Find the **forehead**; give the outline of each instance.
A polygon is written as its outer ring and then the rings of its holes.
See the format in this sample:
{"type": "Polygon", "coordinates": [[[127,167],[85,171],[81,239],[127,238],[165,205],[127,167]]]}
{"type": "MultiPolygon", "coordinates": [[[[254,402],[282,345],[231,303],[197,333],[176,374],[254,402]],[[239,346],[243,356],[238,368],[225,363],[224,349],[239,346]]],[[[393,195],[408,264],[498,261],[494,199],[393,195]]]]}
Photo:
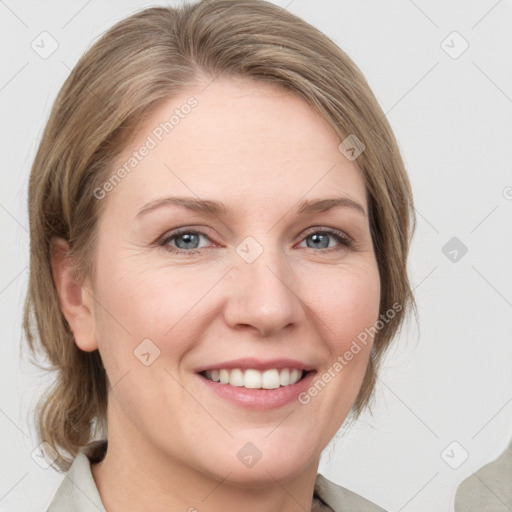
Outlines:
{"type": "Polygon", "coordinates": [[[129,172],[108,196],[113,207],[122,203],[125,209],[130,205],[140,206],[162,195],[180,195],[206,197],[260,211],[272,205],[281,206],[296,203],[299,199],[341,195],[360,201],[366,210],[366,193],[360,171],[355,163],[347,159],[338,149],[341,139],[331,126],[300,97],[291,92],[270,84],[249,82],[245,80],[218,79],[189,89],[174,97],[161,102],[152,108],[139,128],[136,137],[119,157],[110,172],[123,167],[129,172]]]}

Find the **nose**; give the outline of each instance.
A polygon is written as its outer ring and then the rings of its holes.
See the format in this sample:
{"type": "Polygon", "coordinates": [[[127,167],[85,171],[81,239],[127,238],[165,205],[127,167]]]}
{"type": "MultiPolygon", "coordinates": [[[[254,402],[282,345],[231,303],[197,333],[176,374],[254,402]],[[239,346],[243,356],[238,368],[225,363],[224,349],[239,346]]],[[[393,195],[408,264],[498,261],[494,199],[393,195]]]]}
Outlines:
{"type": "Polygon", "coordinates": [[[256,332],[262,337],[268,337],[278,333],[285,328],[289,329],[299,321],[302,309],[302,303],[298,296],[297,281],[292,269],[287,265],[283,255],[275,251],[264,249],[261,255],[253,262],[249,263],[235,253],[235,264],[230,274],[230,280],[227,299],[224,311],[225,321],[231,327],[238,330],[251,330],[256,332]]]}

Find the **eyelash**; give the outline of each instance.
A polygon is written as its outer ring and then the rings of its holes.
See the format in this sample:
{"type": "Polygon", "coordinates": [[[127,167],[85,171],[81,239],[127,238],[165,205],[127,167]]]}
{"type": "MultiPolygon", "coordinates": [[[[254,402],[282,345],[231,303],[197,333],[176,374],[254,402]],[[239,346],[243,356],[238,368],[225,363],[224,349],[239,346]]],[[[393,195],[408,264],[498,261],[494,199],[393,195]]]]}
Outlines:
{"type": "MultiPolygon", "coordinates": [[[[199,253],[202,249],[185,250],[173,247],[169,245],[170,241],[184,234],[202,235],[211,241],[207,234],[201,231],[185,228],[172,232],[170,235],[165,237],[158,245],[167,251],[176,254],[185,254],[190,255],[199,253]]],[[[322,228],[306,233],[302,240],[303,240],[315,234],[326,234],[332,236],[340,243],[342,247],[335,247],[320,249],[320,252],[327,252],[338,251],[349,248],[352,248],[353,244],[353,240],[344,233],[338,230],[331,228],[322,228]]]]}

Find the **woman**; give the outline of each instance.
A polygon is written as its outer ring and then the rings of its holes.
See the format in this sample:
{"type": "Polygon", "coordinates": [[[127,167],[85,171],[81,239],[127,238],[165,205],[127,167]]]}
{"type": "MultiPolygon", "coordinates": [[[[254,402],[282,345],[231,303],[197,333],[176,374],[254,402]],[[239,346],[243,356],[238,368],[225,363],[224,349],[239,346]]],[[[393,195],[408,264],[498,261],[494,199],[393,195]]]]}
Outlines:
{"type": "Polygon", "coordinates": [[[31,268],[24,324],[32,350],[37,348],[30,318],[33,314],[41,347],[55,367],[57,381],[38,409],[39,435],[56,468],[69,471],[47,510],[132,510],[266,510],[383,510],[317,473],[321,453],[347,418],[354,420],[370,403],[380,360],[413,301],[406,266],[413,223],[411,190],[394,136],[363,76],[347,55],[319,31],[286,11],[261,0],[212,0],[176,8],[148,8],[114,25],[79,61],[57,97],[34,163],[29,186],[31,268]]]}

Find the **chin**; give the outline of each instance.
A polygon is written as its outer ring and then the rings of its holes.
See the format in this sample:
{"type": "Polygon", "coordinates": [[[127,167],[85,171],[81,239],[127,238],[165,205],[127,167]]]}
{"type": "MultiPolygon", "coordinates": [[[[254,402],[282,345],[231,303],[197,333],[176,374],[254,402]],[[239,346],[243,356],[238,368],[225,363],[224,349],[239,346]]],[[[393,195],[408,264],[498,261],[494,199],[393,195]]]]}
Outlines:
{"type": "MultiPolygon", "coordinates": [[[[295,441],[288,436],[287,440],[277,436],[273,439],[264,437],[260,434],[259,440],[242,442],[237,441],[231,449],[222,450],[218,455],[212,453],[212,459],[217,460],[217,464],[210,469],[216,473],[216,479],[225,479],[233,485],[238,485],[246,487],[263,488],[271,484],[275,484],[276,479],[279,483],[296,478],[309,468],[313,467],[317,468],[322,448],[311,444],[311,436],[307,445],[305,439],[295,441]],[[228,454],[227,458],[222,454],[228,454]]],[[[269,436],[267,431],[264,436],[269,436]]]]}

